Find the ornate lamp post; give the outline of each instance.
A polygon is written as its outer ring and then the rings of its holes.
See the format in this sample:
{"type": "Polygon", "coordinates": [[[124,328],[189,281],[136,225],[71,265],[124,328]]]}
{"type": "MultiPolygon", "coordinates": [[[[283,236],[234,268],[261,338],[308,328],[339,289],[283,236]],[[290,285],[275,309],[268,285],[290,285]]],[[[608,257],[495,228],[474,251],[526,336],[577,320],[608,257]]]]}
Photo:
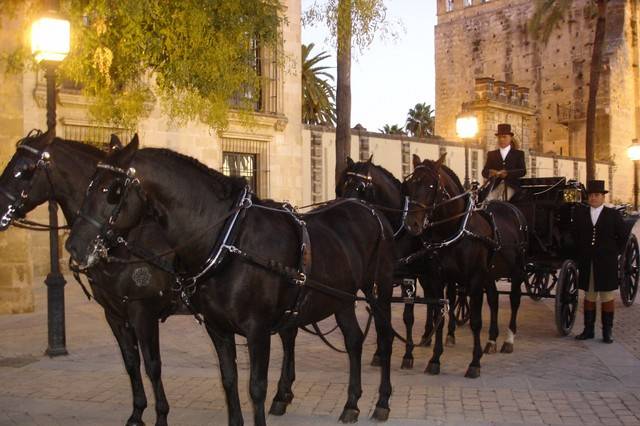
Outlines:
{"type": "Polygon", "coordinates": [[[464,187],[466,191],[470,188],[469,171],[469,139],[475,139],[478,132],[478,122],[476,116],[459,116],[456,121],[456,130],[458,137],[462,138],[464,142],[465,154],[465,170],[464,187]]]}
{"type": "Polygon", "coordinates": [[[631,145],[627,149],[627,154],[629,158],[633,161],[634,167],[634,184],[633,188],[634,196],[634,210],[638,211],[638,176],[639,172],[640,152],[640,144],[637,139],[633,139],[631,145]]]}
{"type": "MultiPolygon", "coordinates": [[[[31,39],[32,52],[37,62],[42,63],[45,69],[45,74],[47,85],[47,129],[55,137],[56,119],[56,94],[55,71],[58,63],[64,59],[70,50],[70,23],[56,14],[53,2],[49,2],[52,10],[44,16],[38,19],[32,24],[31,39]]],[[[57,203],[53,200],[49,200],[50,240],[50,255],[51,269],[45,280],[47,287],[48,333],[48,347],[45,353],[51,357],[68,354],[66,347],[64,289],[66,282],[59,269],[57,203]]]]}

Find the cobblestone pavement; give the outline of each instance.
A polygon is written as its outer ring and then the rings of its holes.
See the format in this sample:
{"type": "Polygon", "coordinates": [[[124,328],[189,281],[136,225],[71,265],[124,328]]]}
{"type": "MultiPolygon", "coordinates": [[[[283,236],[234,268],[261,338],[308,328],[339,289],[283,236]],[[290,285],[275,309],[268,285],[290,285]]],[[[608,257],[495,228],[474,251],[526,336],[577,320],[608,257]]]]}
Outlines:
{"type": "MultiPolygon", "coordinates": [[[[487,355],[482,358],[482,376],[478,379],[464,379],[464,373],[471,357],[471,340],[468,326],[459,328],[457,347],[445,348],[441,375],[432,377],[423,373],[431,348],[416,348],[414,370],[399,369],[404,347],[397,340],[394,346],[392,379],[394,387],[389,425],[458,424],[575,424],[640,425],[640,303],[626,309],[619,302],[614,333],[617,342],[607,346],[596,339],[582,344],[571,337],[559,338],[555,330],[552,299],[538,303],[523,297],[515,353],[487,355]]],[[[83,298],[80,288],[70,282],[67,286],[67,345],[71,355],[50,359],[42,355],[46,342],[46,311],[44,307],[44,287],[37,290],[37,309],[35,313],[0,317],[0,425],[123,425],[131,410],[130,389],[117,346],[104,320],[101,307],[83,298]]],[[[164,382],[171,409],[169,420],[172,425],[226,424],[226,412],[214,350],[203,330],[189,317],[173,317],[160,327],[164,382]]],[[[296,346],[297,378],[294,387],[295,399],[284,417],[269,416],[268,423],[274,425],[335,424],[345,401],[348,375],[346,356],[331,351],[316,338],[301,332],[296,346]]],[[[366,424],[374,406],[379,375],[377,369],[368,365],[374,349],[373,338],[369,335],[364,352],[362,411],[360,423],[366,424]]],[[[238,348],[239,382],[246,424],[252,424],[252,413],[248,395],[248,360],[246,347],[238,348]]],[[[268,404],[274,395],[282,357],[279,339],[274,337],[269,377],[268,404]]],[[[502,296],[499,325],[505,332],[509,313],[508,297],[502,296]]],[[[149,404],[144,417],[148,424],[153,424],[155,416],[151,389],[146,382],[149,404]]],[[[394,326],[402,331],[402,306],[394,306],[394,326]]],[[[417,324],[424,324],[424,309],[416,308],[417,324]]],[[[485,303],[483,343],[488,329],[488,314],[485,303]]],[[[336,344],[341,344],[341,337],[338,331],[328,337],[336,344]]],[[[320,325],[325,330],[334,325],[331,318],[320,325]]],[[[358,307],[362,324],[365,316],[363,306],[358,307]]],[[[580,317],[573,330],[582,330],[580,317]]],[[[416,338],[422,330],[415,329],[416,338]]]]}

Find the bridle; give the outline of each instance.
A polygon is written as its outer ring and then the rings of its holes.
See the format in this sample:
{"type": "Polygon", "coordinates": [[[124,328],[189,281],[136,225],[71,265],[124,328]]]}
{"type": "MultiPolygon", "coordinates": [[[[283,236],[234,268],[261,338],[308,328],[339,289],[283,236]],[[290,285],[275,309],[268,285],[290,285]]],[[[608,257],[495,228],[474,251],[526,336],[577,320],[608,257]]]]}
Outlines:
{"type": "Polygon", "coordinates": [[[348,171],[350,172],[346,172],[347,179],[345,183],[345,187],[349,181],[353,180],[356,182],[355,189],[357,192],[364,195],[368,191],[374,191],[375,187],[373,183],[373,180],[368,170],[366,175],[361,173],[354,172],[348,171]]]}
{"type": "Polygon", "coordinates": [[[416,179],[420,184],[423,178],[416,176],[416,171],[423,169],[433,172],[433,176],[438,184],[435,185],[431,184],[426,187],[435,191],[433,198],[433,201],[430,206],[408,197],[408,202],[409,206],[413,205],[418,206],[418,210],[424,211],[424,220],[423,225],[424,229],[428,228],[431,222],[434,211],[443,206],[458,198],[459,197],[452,198],[451,196],[444,186],[441,181],[441,175],[439,171],[427,169],[425,165],[418,165],[411,174],[405,178],[405,183],[416,179]]]}
{"type": "Polygon", "coordinates": [[[136,171],[134,168],[124,169],[104,163],[98,163],[96,173],[92,179],[87,189],[87,195],[92,189],[94,185],[97,173],[101,170],[106,170],[114,173],[124,178],[124,181],[116,180],[112,184],[108,191],[113,191],[115,185],[121,182],[121,186],[118,200],[114,203],[114,207],[106,221],[101,221],[89,215],[85,211],[85,203],[78,213],[78,218],[86,221],[98,230],[98,234],[91,243],[91,247],[89,251],[89,257],[96,254],[100,257],[106,257],[109,247],[124,241],[122,236],[117,236],[113,226],[116,222],[121,212],[128,194],[135,187],[141,193],[140,180],[135,177],[136,171]]]}
{"type": "MultiPolygon", "coordinates": [[[[16,150],[23,150],[35,155],[37,159],[36,163],[28,168],[17,172],[14,176],[16,178],[21,178],[25,172],[32,172],[27,188],[23,189],[18,196],[12,194],[1,186],[0,189],[0,194],[10,201],[7,210],[0,219],[0,227],[4,228],[10,225],[15,217],[16,213],[20,214],[28,197],[33,185],[33,177],[36,171],[40,169],[44,170],[51,190],[51,198],[55,200],[54,188],[49,171],[50,159],[50,153],[45,150],[39,150],[23,143],[27,139],[33,137],[32,130],[28,136],[21,141],[17,146],[16,150]]],[[[38,136],[42,134],[39,130],[34,136],[38,136]]]]}

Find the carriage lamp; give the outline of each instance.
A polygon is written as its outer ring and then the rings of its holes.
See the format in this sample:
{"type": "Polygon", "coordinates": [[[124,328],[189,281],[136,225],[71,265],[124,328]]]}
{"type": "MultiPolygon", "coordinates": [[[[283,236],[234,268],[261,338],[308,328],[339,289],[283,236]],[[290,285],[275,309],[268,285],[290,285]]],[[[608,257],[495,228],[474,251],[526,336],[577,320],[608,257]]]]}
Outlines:
{"type": "MultiPolygon", "coordinates": [[[[57,14],[57,1],[49,0],[47,2],[49,11],[43,16],[34,21],[31,28],[31,47],[35,60],[43,65],[45,70],[46,87],[47,129],[50,135],[55,136],[56,124],[56,88],[55,73],[58,63],[65,59],[70,50],[70,22],[57,14]]],[[[46,354],[52,357],[67,354],[66,343],[64,286],[66,282],[60,271],[59,262],[58,225],[58,206],[52,199],[49,203],[50,244],[50,271],[45,280],[47,288],[48,344],[46,354]]]]}
{"type": "Polygon", "coordinates": [[[633,139],[631,145],[627,149],[627,154],[629,159],[633,161],[634,173],[634,184],[633,188],[634,196],[634,210],[638,211],[638,173],[640,157],[640,144],[637,139],[633,139]]]}
{"type": "Polygon", "coordinates": [[[478,131],[478,122],[476,117],[472,115],[473,116],[461,116],[456,119],[456,134],[464,141],[465,155],[465,170],[464,187],[466,191],[470,188],[469,171],[469,140],[476,138],[478,131]]]}

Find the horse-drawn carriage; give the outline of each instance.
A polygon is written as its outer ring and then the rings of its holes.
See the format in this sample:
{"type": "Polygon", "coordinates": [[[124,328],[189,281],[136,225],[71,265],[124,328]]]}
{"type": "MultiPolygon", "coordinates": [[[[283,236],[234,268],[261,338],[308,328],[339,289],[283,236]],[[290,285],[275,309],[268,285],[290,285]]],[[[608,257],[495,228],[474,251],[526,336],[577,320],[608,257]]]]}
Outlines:
{"type": "MultiPolygon", "coordinates": [[[[561,177],[521,178],[521,191],[512,201],[522,212],[527,220],[529,241],[526,269],[527,277],[525,284],[526,290],[524,294],[537,301],[546,298],[555,298],[555,317],[557,330],[562,335],[569,335],[574,323],[578,304],[578,273],[573,257],[575,252],[570,230],[575,209],[580,208],[586,197],[585,189],[579,182],[561,177]]],[[[619,261],[619,273],[618,277],[622,302],[627,306],[632,305],[637,293],[640,276],[640,253],[637,238],[631,231],[638,217],[626,213],[622,206],[621,210],[628,235],[627,243],[619,261]]],[[[463,324],[468,318],[467,298],[458,298],[453,308],[458,322],[463,324]]],[[[500,294],[510,294],[506,290],[500,294]]]]}

